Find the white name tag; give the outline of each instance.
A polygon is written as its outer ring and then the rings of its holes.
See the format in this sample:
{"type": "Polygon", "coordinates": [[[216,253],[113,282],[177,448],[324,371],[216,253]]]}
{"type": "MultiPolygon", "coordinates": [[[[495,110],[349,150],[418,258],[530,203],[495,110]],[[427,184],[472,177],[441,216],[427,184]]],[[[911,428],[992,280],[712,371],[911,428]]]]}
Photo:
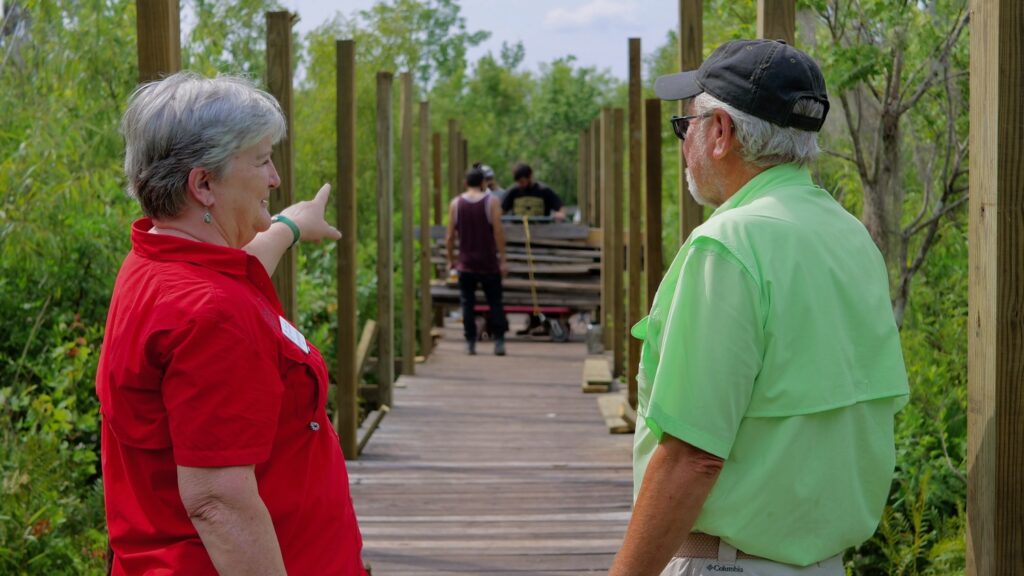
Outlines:
{"type": "Polygon", "coordinates": [[[309,353],[309,347],[303,335],[282,316],[279,317],[279,318],[282,331],[284,335],[288,339],[307,354],[309,353]]]}

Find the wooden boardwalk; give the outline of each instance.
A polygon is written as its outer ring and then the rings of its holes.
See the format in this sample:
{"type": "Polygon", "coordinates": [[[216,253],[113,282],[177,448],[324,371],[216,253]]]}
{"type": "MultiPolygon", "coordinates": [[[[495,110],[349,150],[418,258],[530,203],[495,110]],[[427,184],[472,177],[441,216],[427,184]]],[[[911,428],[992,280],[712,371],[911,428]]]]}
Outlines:
{"type": "Polygon", "coordinates": [[[364,557],[377,576],[460,574],[590,574],[606,572],[620,544],[631,512],[631,435],[609,435],[593,396],[580,393],[580,382],[585,351],[582,342],[557,343],[508,340],[508,357],[494,357],[490,343],[480,343],[477,357],[465,356],[460,330],[450,325],[428,363],[417,365],[417,376],[399,379],[393,410],[384,420],[359,460],[349,462],[353,498],[364,539],[364,557]]]}

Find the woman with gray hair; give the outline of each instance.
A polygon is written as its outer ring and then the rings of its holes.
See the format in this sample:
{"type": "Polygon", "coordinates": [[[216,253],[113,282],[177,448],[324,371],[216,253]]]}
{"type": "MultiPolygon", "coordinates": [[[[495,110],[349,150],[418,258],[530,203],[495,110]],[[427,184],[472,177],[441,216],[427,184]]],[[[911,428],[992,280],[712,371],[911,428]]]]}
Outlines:
{"type": "Polygon", "coordinates": [[[128,193],[138,200],[145,216],[131,226],[132,247],[116,279],[96,378],[102,416],[102,468],[114,574],[365,574],[361,559],[361,538],[350,498],[344,458],[325,411],[328,376],[322,355],[285,317],[269,276],[286,250],[301,240],[337,240],[342,235],[323,219],[330,186],[325,184],[312,201],[296,203],[274,217],[268,212],[269,193],[281,183],[271,158],[272,146],[285,135],[285,118],[273,97],[241,78],[206,78],[185,72],[142,86],[132,95],[122,123],[128,193]]]}

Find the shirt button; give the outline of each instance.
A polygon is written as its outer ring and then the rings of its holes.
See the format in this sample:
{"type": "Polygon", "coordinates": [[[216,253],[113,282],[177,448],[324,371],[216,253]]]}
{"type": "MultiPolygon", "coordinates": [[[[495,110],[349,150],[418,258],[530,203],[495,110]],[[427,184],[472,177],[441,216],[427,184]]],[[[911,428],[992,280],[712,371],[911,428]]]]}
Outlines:
{"type": "Polygon", "coordinates": [[[317,431],[321,428],[320,427],[319,423],[313,421],[309,423],[309,427],[311,431],[317,431]]]}

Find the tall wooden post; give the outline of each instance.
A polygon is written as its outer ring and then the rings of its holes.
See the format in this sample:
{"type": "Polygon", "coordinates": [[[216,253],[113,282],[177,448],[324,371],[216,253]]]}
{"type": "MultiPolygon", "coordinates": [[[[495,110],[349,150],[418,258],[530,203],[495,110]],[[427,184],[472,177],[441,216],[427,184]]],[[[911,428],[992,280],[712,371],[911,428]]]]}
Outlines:
{"type": "Polygon", "coordinates": [[[590,144],[591,164],[591,175],[589,180],[590,186],[590,203],[591,208],[590,225],[599,228],[602,224],[601,214],[602,216],[602,198],[600,193],[601,179],[601,133],[600,116],[596,116],[592,121],[590,130],[591,140],[590,144]]]}
{"type": "Polygon", "coordinates": [[[433,186],[432,190],[434,209],[434,225],[443,225],[443,208],[441,191],[442,187],[441,183],[442,179],[441,168],[442,164],[441,159],[441,133],[434,131],[432,138],[432,178],[433,186]]]}
{"type": "Polygon", "coordinates": [[[463,191],[459,183],[459,158],[461,147],[461,140],[458,134],[457,122],[453,119],[449,119],[448,124],[448,177],[449,199],[454,199],[463,191]]]}
{"type": "MultiPolygon", "coordinates": [[[[269,91],[278,101],[284,114],[286,125],[286,136],[273,147],[272,159],[282,182],[279,187],[271,191],[269,202],[270,212],[276,214],[294,202],[293,103],[293,87],[292,27],[297,17],[286,11],[266,13],[267,39],[267,84],[269,91]]],[[[287,250],[280,259],[272,279],[286,317],[294,323],[296,319],[296,292],[297,260],[295,250],[287,250]]]]}
{"type": "Polygon", "coordinates": [[[337,262],[337,342],[335,376],[338,385],[335,410],[335,428],[340,438],[343,454],[349,459],[358,458],[358,390],[361,376],[357,371],[356,353],[357,343],[356,250],[358,241],[356,171],[356,105],[355,42],[351,40],[336,41],[336,74],[337,105],[336,112],[337,154],[336,165],[338,184],[334,194],[338,227],[343,237],[338,241],[337,262]]]}
{"type": "Polygon", "coordinates": [[[421,100],[419,110],[419,129],[420,209],[420,317],[419,325],[420,331],[420,348],[424,358],[432,353],[432,300],[430,290],[430,282],[433,276],[431,261],[431,240],[430,236],[432,188],[430,178],[430,136],[429,103],[421,100]]]}
{"type": "Polygon", "coordinates": [[[615,256],[612,283],[614,317],[612,325],[613,339],[612,347],[613,353],[613,376],[625,377],[625,339],[626,335],[625,324],[625,304],[623,300],[625,274],[625,250],[623,217],[624,197],[624,144],[623,139],[625,128],[624,112],[622,108],[614,108],[613,142],[614,146],[612,200],[610,215],[612,222],[612,246],[615,256]]]}
{"type": "Polygon", "coordinates": [[[178,0],[137,0],[137,43],[139,78],[140,83],[157,80],[166,75],[177,72],[181,69],[180,28],[180,9],[178,0]]]}
{"type": "Polygon", "coordinates": [[[628,335],[628,329],[640,320],[642,312],[643,287],[641,274],[642,246],[643,124],[643,108],[641,78],[641,38],[630,38],[628,42],[629,50],[629,99],[628,103],[629,191],[628,294],[628,309],[625,323],[623,327],[628,344],[626,371],[628,386],[628,399],[634,410],[637,405],[637,383],[636,379],[641,346],[641,341],[628,335]]]}
{"type": "Polygon", "coordinates": [[[647,289],[646,294],[646,307],[649,309],[661,280],[663,272],[662,211],[662,194],[661,99],[654,98],[645,100],[644,140],[645,178],[646,189],[645,220],[646,250],[644,259],[647,289]]]}
{"type": "Polygon", "coordinates": [[[791,45],[795,45],[796,0],[757,0],[757,37],[765,39],[781,39],[791,45]]]}
{"type": "Polygon", "coordinates": [[[401,340],[402,374],[412,376],[415,372],[415,350],[416,328],[414,273],[413,222],[414,215],[413,192],[413,88],[411,73],[403,71],[400,75],[401,132],[400,137],[400,189],[402,197],[402,306],[402,336],[401,340]]]}
{"type": "Polygon", "coordinates": [[[392,90],[393,74],[389,72],[377,72],[376,130],[377,190],[377,236],[378,248],[377,271],[378,280],[377,291],[378,317],[378,353],[379,397],[382,404],[390,406],[392,402],[394,375],[394,341],[393,252],[393,179],[392,156],[392,90]]]}
{"type": "Polygon", "coordinates": [[[580,222],[586,224],[590,211],[588,204],[588,199],[589,184],[586,182],[589,175],[589,136],[587,130],[579,132],[578,145],[577,194],[577,209],[580,215],[580,222]]]}
{"type": "Polygon", "coordinates": [[[600,187],[602,242],[602,259],[601,272],[602,276],[601,311],[602,336],[605,350],[611,350],[613,341],[612,326],[614,319],[612,302],[620,296],[613,292],[612,279],[616,270],[615,263],[616,249],[612,246],[613,234],[611,229],[613,225],[611,216],[613,199],[614,161],[614,112],[609,108],[601,110],[600,119],[601,145],[601,162],[600,187]]]}
{"type": "MultiPolygon", "coordinates": [[[[702,0],[679,0],[679,52],[681,71],[696,70],[703,61],[702,0]]],[[[703,220],[703,208],[690,195],[685,175],[686,163],[683,151],[682,142],[678,142],[679,175],[678,190],[678,199],[680,211],[680,233],[679,242],[680,246],[689,235],[703,220]]],[[[678,105],[678,115],[682,116],[686,114],[686,106],[689,100],[681,100],[678,105]]]]}
{"type": "Polygon", "coordinates": [[[1024,30],[1024,5],[1018,0],[971,0],[970,61],[970,134],[968,400],[967,575],[972,576],[1004,576],[1024,574],[1024,427],[1020,426],[1024,415],[1024,274],[1024,147],[1024,30]]]}

